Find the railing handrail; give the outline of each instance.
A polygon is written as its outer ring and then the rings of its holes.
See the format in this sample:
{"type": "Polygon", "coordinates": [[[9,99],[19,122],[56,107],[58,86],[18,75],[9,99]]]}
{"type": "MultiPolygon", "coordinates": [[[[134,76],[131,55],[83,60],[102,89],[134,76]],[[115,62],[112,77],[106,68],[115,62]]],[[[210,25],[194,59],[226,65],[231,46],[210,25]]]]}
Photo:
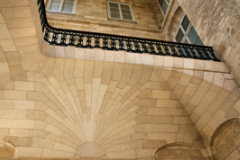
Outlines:
{"type": "Polygon", "coordinates": [[[159,55],[164,55],[175,56],[179,57],[200,59],[216,61],[220,61],[216,56],[212,47],[208,46],[204,46],[193,44],[188,44],[176,42],[172,42],[161,40],[152,39],[146,38],[141,38],[128,36],[94,32],[74,30],[68,29],[62,29],[54,27],[49,24],[47,19],[45,5],[43,0],[37,0],[42,28],[44,35],[44,40],[48,42],[48,43],[52,45],[69,46],[73,46],[87,48],[100,48],[110,50],[124,50],[130,52],[143,53],[147,53],[159,55]],[[100,47],[100,39],[103,41],[100,47]],[[115,46],[117,41],[119,47],[115,46]],[[94,41],[95,46],[91,44],[94,41]],[[85,37],[85,45],[83,44],[85,37]],[[78,44],[74,44],[73,41],[77,43],[78,44]],[[67,43],[67,37],[69,38],[67,43]],[[73,38],[79,38],[76,40],[73,38]],[[110,40],[110,45],[108,44],[110,40]]]}

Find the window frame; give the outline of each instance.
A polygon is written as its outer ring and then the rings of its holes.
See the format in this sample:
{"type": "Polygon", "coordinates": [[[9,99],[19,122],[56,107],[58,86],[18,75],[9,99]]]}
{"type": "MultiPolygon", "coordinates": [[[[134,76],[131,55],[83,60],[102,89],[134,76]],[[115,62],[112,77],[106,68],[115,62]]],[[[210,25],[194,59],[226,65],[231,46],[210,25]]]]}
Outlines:
{"type": "Polygon", "coordinates": [[[76,14],[76,9],[78,0],[74,0],[73,3],[72,12],[70,12],[62,11],[63,7],[63,4],[65,0],[59,0],[61,1],[60,4],[59,10],[57,11],[50,10],[50,7],[52,0],[48,0],[47,5],[47,11],[51,13],[56,13],[71,14],[76,14]]]}
{"type": "Polygon", "coordinates": [[[108,19],[112,20],[116,20],[130,22],[136,22],[136,21],[132,7],[132,6],[126,3],[115,2],[111,1],[107,1],[107,11],[108,19]],[[112,18],[111,15],[110,7],[110,3],[114,3],[118,5],[119,8],[120,18],[112,18]],[[131,17],[132,15],[132,19],[133,20],[123,19],[122,9],[121,8],[121,4],[123,5],[127,5],[130,9],[131,17]]]}
{"type": "Polygon", "coordinates": [[[186,14],[184,14],[177,29],[176,36],[175,34],[174,41],[177,42],[178,42],[177,39],[176,40],[179,31],[181,28],[182,34],[183,32],[183,37],[180,43],[187,43],[185,42],[187,39],[188,43],[186,44],[192,44],[199,45],[201,44],[192,43],[189,37],[190,32],[193,27],[195,31],[196,32],[198,37],[202,43],[203,46],[204,44],[200,38],[197,32],[194,27],[191,23],[189,19],[186,14]],[[184,21],[185,16],[186,16],[189,22],[189,24],[186,30],[186,32],[184,29],[182,25],[183,19],[184,21]]]}
{"type": "Polygon", "coordinates": [[[158,5],[160,9],[160,10],[164,17],[166,17],[167,14],[168,16],[169,9],[171,5],[173,0],[168,0],[171,2],[167,2],[167,0],[163,0],[168,4],[168,6],[165,14],[163,10],[163,9],[159,1],[160,0],[157,0],[158,5]]]}

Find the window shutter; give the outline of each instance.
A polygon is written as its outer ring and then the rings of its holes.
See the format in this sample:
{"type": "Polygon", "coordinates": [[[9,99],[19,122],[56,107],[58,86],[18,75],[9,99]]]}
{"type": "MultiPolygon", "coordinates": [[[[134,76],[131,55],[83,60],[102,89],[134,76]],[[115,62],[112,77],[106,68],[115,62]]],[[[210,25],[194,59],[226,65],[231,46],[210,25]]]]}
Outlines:
{"type": "Polygon", "coordinates": [[[131,13],[130,7],[127,5],[121,4],[121,6],[122,18],[125,20],[132,20],[133,19],[131,13]]]}
{"type": "Polygon", "coordinates": [[[49,10],[54,11],[59,11],[60,10],[61,0],[52,0],[49,7],[49,10]]]}
{"type": "Polygon", "coordinates": [[[62,10],[63,12],[67,12],[71,13],[73,9],[74,0],[64,0],[62,10]]]}
{"type": "Polygon", "coordinates": [[[121,18],[120,13],[120,11],[118,3],[116,3],[110,2],[109,5],[110,9],[109,7],[110,11],[110,14],[111,18],[115,18],[120,19],[121,18]]]}

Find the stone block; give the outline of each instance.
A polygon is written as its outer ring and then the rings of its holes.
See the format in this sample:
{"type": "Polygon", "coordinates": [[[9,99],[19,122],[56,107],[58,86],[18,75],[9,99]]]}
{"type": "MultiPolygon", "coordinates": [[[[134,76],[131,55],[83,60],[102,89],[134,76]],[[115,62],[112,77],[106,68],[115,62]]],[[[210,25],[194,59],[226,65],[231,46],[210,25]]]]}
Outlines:
{"type": "Polygon", "coordinates": [[[155,64],[154,62],[155,66],[163,66],[164,62],[164,60],[163,56],[155,56],[154,60],[155,58],[155,64]]]}
{"type": "Polygon", "coordinates": [[[27,110],[27,119],[34,120],[46,120],[44,119],[48,116],[47,115],[45,112],[41,111],[33,111],[29,110],[28,112],[27,110]]]}
{"type": "Polygon", "coordinates": [[[134,53],[124,52],[124,62],[127,63],[135,63],[135,58],[136,54],[134,53]]]}
{"type": "Polygon", "coordinates": [[[14,108],[17,109],[29,110],[33,110],[34,108],[34,104],[36,104],[32,101],[28,101],[18,100],[14,100],[14,108]]]}
{"type": "Polygon", "coordinates": [[[11,144],[16,147],[20,146],[24,147],[22,146],[31,146],[32,144],[32,138],[28,137],[22,137],[10,136],[6,136],[5,138],[4,136],[4,141],[5,141],[11,144]]]}
{"type": "Polygon", "coordinates": [[[14,128],[18,128],[33,129],[34,127],[34,121],[32,120],[12,120],[11,122],[11,126],[9,127],[14,128]]]}
{"type": "Polygon", "coordinates": [[[174,57],[173,62],[173,67],[178,68],[183,68],[184,66],[184,61],[186,61],[182,58],[174,57]]]}
{"type": "Polygon", "coordinates": [[[153,132],[157,132],[161,133],[165,132],[172,133],[177,133],[179,131],[179,127],[178,125],[164,124],[160,125],[152,124],[146,124],[144,130],[149,133],[153,132]]]}
{"type": "Polygon", "coordinates": [[[41,148],[27,147],[17,147],[18,153],[18,155],[17,155],[19,158],[24,157],[31,157],[40,158],[42,153],[42,149],[41,148]]]}
{"type": "Polygon", "coordinates": [[[0,40],[0,46],[2,49],[2,50],[7,52],[10,51],[17,51],[17,49],[14,43],[11,39],[3,39],[5,40],[0,40]]]}
{"type": "Polygon", "coordinates": [[[16,81],[15,80],[14,85],[15,90],[19,90],[26,91],[30,90],[30,91],[34,90],[34,83],[32,82],[16,81]]]}
{"type": "Polygon", "coordinates": [[[43,149],[42,156],[44,158],[55,158],[59,157],[64,158],[72,158],[74,154],[73,152],[69,152],[61,150],[49,149],[43,149]]]}
{"type": "Polygon", "coordinates": [[[0,24],[6,23],[5,22],[5,21],[1,13],[0,16],[0,24]]]}
{"type": "Polygon", "coordinates": [[[29,4],[28,0],[1,0],[0,5],[2,7],[11,7],[20,6],[24,6],[29,5],[29,4]]]}
{"type": "Polygon", "coordinates": [[[4,93],[4,98],[14,100],[25,100],[26,98],[26,91],[21,91],[9,90],[5,90],[4,93]]]}
{"type": "Polygon", "coordinates": [[[30,28],[23,28],[11,29],[9,30],[11,34],[12,37],[15,38],[27,37],[31,37],[36,35],[36,31],[34,27],[30,28]]]}
{"type": "Polygon", "coordinates": [[[166,57],[163,57],[164,61],[163,66],[168,67],[173,67],[173,57],[168,56],[164,56],[166,57]]]}
{"type": "Polygon", "coordinates": [[[20,128],[20,129],[11,128],[10,131],[10,132],[9,136],[20,137],[33,137],[34,135],[34,131],[31,129],[24,129],[20,128]]]}
{"type": "Polygon", "coordinates": [[[178,124],[191,125],[192,123],[191,119],[187,116],[174,116],[174,124],[178,124]]]}
{"type": "Polygon", "coordinates": [[[5,8],[2,8],[1,10],[2,14],[5,19],[12,18],[27,18],[32,17],[32,15],[30,7],[9,7],[5,8]]]}
{"type": "Polygon", "coordinates": [[[168,143],[172,143],[176,141],[177,135],[176,133],[149,133],[148,135],[148,139],[153,140],[165,140],[167,144],[168,143]]]}
{"type": "Polygon", "coordinates": [[[10,134],[10,130],[9,129],[1,128],[0,131],[0,139],[2,139],[6,136],[9,136],[10,134]]]}
{"type": "Polygon", "coordinates": [[[0,39],[10,39],[11,37],[7,27],[5,24],[0,24],[0,39]]]}
{"type": "Polygon", "coordinates": [[[15,19],[15,18],[13,19],[7,19],[5,20],[8,27],[8,29],[12,29],[23,28],[27,28],[34,27],[34,25],[33,18],[19,18],[15,19]]]}
{"type": "Polygon", "coordinates": [[[26,119],[26,111],[22,110],[5,109],[1,109],[0,112],[0,117],[4,119],[26,119]]]}
{"type": "Polygon", "coordinates": [[[37,138],[32,138],[32,146],[34,147],[45,148],[49,148],[53,149],[54,147],[55,142],[47,139],[41,138],[35,137],[37,138]]]}
{"type": "Polygon", "coordinates": [[[204,80],[211,82],[213,82],[214,78],[214,72],[204,72],[204,80]]]}
{"type": "Polygon", "coordinates": [[[0,74],[9,73],[10,71],[9,70],[8,63],[6,62],[0,62],[0,74]]]}
{"type": "Polygon", "coordinates": [[[151,97],[154,98],[165,99],[169,99],[171,94],[171,92],[170,91],[162,90],[152,90],[152,94],[151,97]]]}
{"type": "Polygon", "coordinates": [[[164,100],[158,99],[156,105],[156,107],[169,107],[167,108],[171,107],[169,108],[173,107],[171,108],[180,107],[181,106],[179,102],[176,100],[164,100]]]}
{"type": "Polygon", "coordinates": [[[216,84],[218,86],[222,87],[224,83],[224,78],[222,73],[215,73],[214,78],[214,84],[216,84]]]}
{"type": "Polygon", "coordinates": [[[194,59],[184,59],[184,69],[194,69],[194,59]]]}
{"type": "Polygon", "coordinates": [[[204,71],[205,69],[205,64],[203,60],[199,60],[195,59],[194,62],[194,70],[200,70],[204,71]]]}
{"type": "Polygon", "coordinates": [[[237,110],[240,115],[240,100],[239,100],[234,104],[233,108],[237,110]]]}

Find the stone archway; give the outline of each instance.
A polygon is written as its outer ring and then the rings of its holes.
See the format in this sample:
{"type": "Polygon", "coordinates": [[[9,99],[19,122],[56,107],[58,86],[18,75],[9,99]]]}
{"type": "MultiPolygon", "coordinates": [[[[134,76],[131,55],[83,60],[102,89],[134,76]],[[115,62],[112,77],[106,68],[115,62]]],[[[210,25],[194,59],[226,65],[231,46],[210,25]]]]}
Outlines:
{"type": "Polygon", "coordinates": [[[240,120],[239,118],[236,118],[226,121],[219,126],[215,131],[212,137],[211,142],[211,148],[213,156],[215,160],[238,160],[236,159],[240,157],[240,120]]]}
{"type": "Polygon", "coordinates": [[[204,159],[201,152],[196,148],[188,144],[174,143],[170,144],[168,144],[158,149],[155,154],[155,160],[177,160],[202,160],[204,159]]]}

